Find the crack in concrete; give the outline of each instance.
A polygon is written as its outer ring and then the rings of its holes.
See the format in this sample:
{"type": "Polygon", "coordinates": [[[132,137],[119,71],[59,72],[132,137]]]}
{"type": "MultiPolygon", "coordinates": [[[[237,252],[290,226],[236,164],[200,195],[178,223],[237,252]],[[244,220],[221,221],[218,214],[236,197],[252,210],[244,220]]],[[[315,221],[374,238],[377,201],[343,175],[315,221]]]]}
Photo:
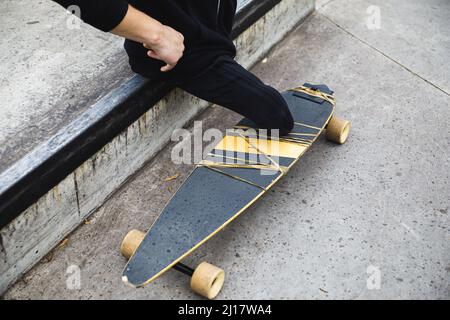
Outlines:
{"type": "Polygon", "coordinates": [[[76,173],[76,169],[73,173],[74,185],[76,199],[77,205],[77,209],[79,217],[81,217],[80,201],[79,196],[79,192],[77,180],[76,173]]]}
{"type": "MultiPolygon", "coordinates": [[[[423,77],[398,61],[388,55],[379,49],[347,30],[329,17],[323,13],[318,11],[314,14],[318,14],[323,17],[338,28],[368,47],[377,52],[389,60],[396,64],[410,73],[441,92],[450,97],[450,93],[446,91],[442,88],[423,77]]],[[[329,4],[332,0],[326,4],[329,4]]]]}
{"type": "Polygon", "coordinates": [[[316,9],[319,9],[323,8],[329,4],[335,1],[336,0],[330,0],[325,3],[321,4],[316,7],[316,9]]]}

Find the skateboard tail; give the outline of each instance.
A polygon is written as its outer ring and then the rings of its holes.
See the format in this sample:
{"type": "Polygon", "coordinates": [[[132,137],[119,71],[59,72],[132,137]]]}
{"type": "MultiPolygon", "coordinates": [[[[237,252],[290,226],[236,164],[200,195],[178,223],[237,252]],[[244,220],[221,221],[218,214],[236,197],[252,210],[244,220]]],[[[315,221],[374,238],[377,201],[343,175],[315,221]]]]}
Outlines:
{"type": "Polygon", "coordinates": [[[128,277],[125,275],[122,276],[122,281],[126,284],[134,288],[137,288],[133,285],[128,281],[128,277]]]}
{"type": "MultiPolygon", "coordinates": [[[[128,276],[124,275],[122,277],[122,281],[127,285],[132,288],[139,289],[137,288],[142,288],[148,283],[140,284],[133,284],[133,283],[129,281],[128,276]]],[[[149,283],[155,280],[154,278],[153,280],[149,282],[149,283]]]]}

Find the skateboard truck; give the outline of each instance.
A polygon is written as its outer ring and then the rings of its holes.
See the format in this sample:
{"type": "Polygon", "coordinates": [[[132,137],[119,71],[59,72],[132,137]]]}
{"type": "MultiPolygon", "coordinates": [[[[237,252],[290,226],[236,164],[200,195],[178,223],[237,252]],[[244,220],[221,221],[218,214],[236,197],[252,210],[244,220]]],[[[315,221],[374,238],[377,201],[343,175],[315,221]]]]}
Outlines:
{"type": "MultiPolygon", "coordinates": [[[[178,262],[172,267],[177,271],[186,275],[191,278],[190,284],[193,291],[198,294],[209,299],[214,299],[220,292],[223,286],[225,278],[225,271],[207,262],[200,263],[195,270],[188,266],[178,262]]],[[[122,255],[128,260],[132,257],[139,246],[145,237],[145,233],[137,230],[132,230],[127,234],[122,243],[120,250],[122,255]]]]}
{"type": "Polygon", "coordinates": [[[195,271],[195,270],[188,266],[181,263],[178,263],[172,268],[190,277],[192,277],[195,271]]]}

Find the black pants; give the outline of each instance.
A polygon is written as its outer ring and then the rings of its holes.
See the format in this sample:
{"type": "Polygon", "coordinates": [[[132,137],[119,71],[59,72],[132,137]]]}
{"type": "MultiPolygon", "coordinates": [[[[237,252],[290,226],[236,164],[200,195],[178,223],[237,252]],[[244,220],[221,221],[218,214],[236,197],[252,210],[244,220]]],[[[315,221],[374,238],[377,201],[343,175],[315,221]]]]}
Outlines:
{"type": "Polygon", "coordinates": [[[216,62],[213,66],[203,73],[191,80],[179,83],[172,81],[176,86],[199,98],[227,108],[240,114],[256,123],[259,128],[264,129],[280,129],[280,135],[285,135],[292,130],[294,124],[293,119],[286,102],[279,92],[273,88],[264,84],[261,80],[241,66],[230,57],[224,57],[216,62]]]}

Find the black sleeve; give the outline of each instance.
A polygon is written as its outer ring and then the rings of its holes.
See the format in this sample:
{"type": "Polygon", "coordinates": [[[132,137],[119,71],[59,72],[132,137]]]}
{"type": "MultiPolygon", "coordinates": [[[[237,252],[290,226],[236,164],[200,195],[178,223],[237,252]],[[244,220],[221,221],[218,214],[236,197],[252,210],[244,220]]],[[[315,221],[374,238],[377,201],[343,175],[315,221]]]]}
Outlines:
{"type": "Polygon", "coordinates": [[[112,30],[122,21],[126,14],[128,9],[128,2],[124,0],[52,0],[67,8],[73,5],[80,7],[80,17],[83,21],[91,25],[96,28],[106,32],[112,30]]]}

